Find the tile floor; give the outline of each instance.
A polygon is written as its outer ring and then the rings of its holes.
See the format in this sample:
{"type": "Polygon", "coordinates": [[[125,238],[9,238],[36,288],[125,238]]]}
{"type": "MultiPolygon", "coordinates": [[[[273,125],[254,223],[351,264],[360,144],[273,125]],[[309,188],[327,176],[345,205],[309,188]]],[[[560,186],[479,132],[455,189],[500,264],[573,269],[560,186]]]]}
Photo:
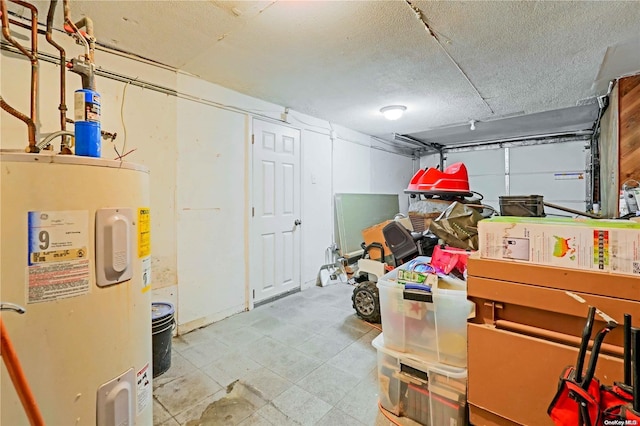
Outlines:
{"type": "Polygon", "coordinates": [[[154,425],[170,426],[227,425],[321,425],[330,426],[387,425],[391,424],[377,409],[377,368],[376,351],[370,343],[381,331],[358,319],[351,305],[352,285],[335,284],[327,287],[314,287],[173,339],[172,367],[154,381],[154,425]],[[242,400],[225,398],[233,395],[244,396],[242,400]]]}

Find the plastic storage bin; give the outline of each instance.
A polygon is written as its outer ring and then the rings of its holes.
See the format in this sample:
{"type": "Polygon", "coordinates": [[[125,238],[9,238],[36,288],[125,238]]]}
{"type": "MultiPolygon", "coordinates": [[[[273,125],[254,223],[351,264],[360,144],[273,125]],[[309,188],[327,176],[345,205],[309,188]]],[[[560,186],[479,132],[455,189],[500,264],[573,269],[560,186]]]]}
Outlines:
{"type": "Polygon", "coordinates": [[[475,304],[467,299],[466,285],[463,289],[440,279],[437,287],[433,289],[433,299],[434,303],[438,349],[438,362],[460,367],[466,367],[467,361],[467,319],[475,315],[475,304]]]}
{"type": "Polygon", "coordinates": [[[439,426],[445,425],[454,426],[461,426],[466,424],[466,391],[467,369],[448,367],[441,364],[431,363],[409,354],[404,354],[387,348],[382,333],[372,343],[377,350],[379,393],[379,399],[382,407],[399,417],[407,417],[424,425],[439,426]]]}
{"type": "Polygon", "coordinates": [[[466,323],[473,311],[475,305],[467,300],[466,283],[440,278],[430,294],[408,290],[396,281],[398,268],[379,278],[378,284],[382,326],[386,336],[385,343],[388,348],[402,352],[411,353],[426,359],[459,367],[466,367],[466,323]]]}

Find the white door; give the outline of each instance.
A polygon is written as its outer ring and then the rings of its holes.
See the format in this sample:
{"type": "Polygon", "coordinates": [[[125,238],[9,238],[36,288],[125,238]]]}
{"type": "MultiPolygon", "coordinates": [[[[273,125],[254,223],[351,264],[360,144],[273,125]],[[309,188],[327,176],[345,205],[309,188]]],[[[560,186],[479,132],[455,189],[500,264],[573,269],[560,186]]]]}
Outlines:
{"type": "Polygon", "coordinates": [[[253,198],[252,221],[252,245],[250,267],[250,277],[254,304],[270,299],[287,292],[300,288],[301,252],[300,223],[300,161],[300,131],[288,127],[255,119],[253,123],[253,198]]]}

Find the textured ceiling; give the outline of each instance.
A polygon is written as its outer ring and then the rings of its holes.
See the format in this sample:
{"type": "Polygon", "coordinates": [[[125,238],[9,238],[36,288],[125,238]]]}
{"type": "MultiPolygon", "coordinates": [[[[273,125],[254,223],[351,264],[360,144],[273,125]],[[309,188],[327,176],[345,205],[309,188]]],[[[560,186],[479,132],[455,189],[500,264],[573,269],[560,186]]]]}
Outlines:
{"type": "MultiPolygon", "coordinates": [[[[405,1],[119,1],[71,1],[73,17],[88,15],[95,21],[96,35],[101,42],[190,72],[222,86],[370,134],[387,137],[394,133],[414,134],[475,120],[487,121],[506,116],[535,113],[576,106],[577,102],[601,93],[610,78],[640,70],[640,2],[592,1],[469,1],[414,2],[442,42],[445,49],[464,71],[481,95],[472,88],[405,1]],[[378,109],[389,104],[407,105],[406,116],[392,123],[383,119],[378,109]]],[[[42,18],[46,15],[46,6],[40,9],[42,18]]]]}

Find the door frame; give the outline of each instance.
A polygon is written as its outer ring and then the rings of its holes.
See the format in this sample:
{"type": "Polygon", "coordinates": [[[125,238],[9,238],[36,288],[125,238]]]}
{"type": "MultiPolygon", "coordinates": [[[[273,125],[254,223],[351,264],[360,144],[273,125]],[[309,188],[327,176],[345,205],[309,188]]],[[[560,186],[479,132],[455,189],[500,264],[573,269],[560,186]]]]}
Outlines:
{"type": "Polygon", "coordinates": [[[253,293],[255,288],[251,280],[251,273],[252,259],[257,255],[255,247],[255,228],[253,219],[254,193],[254,127],[254,122],[257,120],[289,128],[300,132],[300,146],[299,153],[300,175],[299,180],[300,218],[304,217],[303,172],[303,129],[277,119],[260,116],[247,115],[247,128],[245,164],[246,175],[245,192],[246,209],[245,212],[245,221],[247,232],[245,235],[245,253],[247,253],[245,265],[245,304],[246,310],[252,310],[256,307],[300,291],[302,287],[302,250],[304,246],[304,227],[300,226],[296,232],[300,232],[300,247],[301,255],[299,259],[298,277],[297,278],[299,284],[298,288],[283,293],[272,298],[261,301],[256,305],[254,301],[253,293]]]}

